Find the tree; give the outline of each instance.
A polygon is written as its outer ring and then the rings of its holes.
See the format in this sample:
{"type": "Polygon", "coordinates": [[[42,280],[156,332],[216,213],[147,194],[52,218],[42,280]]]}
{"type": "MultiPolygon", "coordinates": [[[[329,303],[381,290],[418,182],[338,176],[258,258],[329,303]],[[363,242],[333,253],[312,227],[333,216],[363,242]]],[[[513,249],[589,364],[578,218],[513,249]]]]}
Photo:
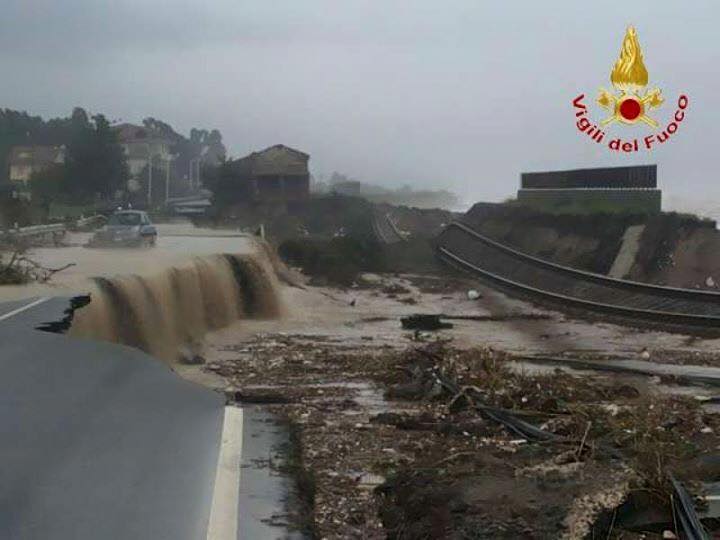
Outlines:
{"type": "Polygon", "coordinates": [[[33,173],[30,182],[30,188],[33,204],[41,208],[43,215],[42,222],[47,222],[49,218],[51,203],[60,199],[65,183],[65,166],[57,164],[44,170],[33,173]]]}
{"type": "Polygon", "coordinates": [[[143,119],[143,126],[150,132],[164,137],[176,142],[184,138],[174,130],[171,125],[151,117],[143,119]]]}
{"type": "Polygon", "coordinates": [[[95,198],[112,199],[116,191],[125,187],[129,175],[124,153],[106,118],[100,114],[93,116],[91,122],[83,109],[75,109],[71,121],[71,138],[67,148],[66,165],[66,174],[64,185],[66,196],[75,203],[89,203],[95,198]]]}

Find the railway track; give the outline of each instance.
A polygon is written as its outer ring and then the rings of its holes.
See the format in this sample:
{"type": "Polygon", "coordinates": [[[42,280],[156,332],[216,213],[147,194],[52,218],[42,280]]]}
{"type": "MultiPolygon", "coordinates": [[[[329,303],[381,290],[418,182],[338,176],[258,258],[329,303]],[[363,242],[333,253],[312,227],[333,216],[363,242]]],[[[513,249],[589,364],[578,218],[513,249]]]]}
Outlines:
{"type": "Polygon", "coordinates": [[[680,328],[684,330],[697,329],[720,332],[720,293],[667,287],[616,279],[567,267],[534,257],[494,241],[461,222],[452,222],[441,234],[438,241],[438,255],[444,262],[470,273],[493,286],[538,303],[548,303],[562,310],[570,310],[575,314],[602,315],[622,318],[624,322],[649,323],[653,326],[680,328]]]}
{"type": "Polygon", "coordinates": [[[405,238],[388,214],[384,214],[376,213],[373,218],[372,223],[373,232],[380,242],[384,244],[392,244],[405,241],[405,238]]]}

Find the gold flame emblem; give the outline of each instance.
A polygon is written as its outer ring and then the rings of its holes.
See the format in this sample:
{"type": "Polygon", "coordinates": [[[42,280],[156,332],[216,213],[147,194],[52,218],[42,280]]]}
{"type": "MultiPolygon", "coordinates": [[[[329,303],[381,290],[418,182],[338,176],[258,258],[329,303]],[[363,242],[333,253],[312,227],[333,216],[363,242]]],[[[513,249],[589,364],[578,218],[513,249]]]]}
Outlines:
{"type": "Polygon", "coordinates": [[[634,124],[641,121],[653,127],[657,127],[658,123],[647,115],[646,111],[659,107],[664,101],[658,88],[645,92],[649,77],[644,62],[636,31],[633,26],[629,26],[624,37],[619,57],[610,74],[610,79],[617,95],[601,88],[597,100],[598,104],[613,114],[601,122],[603,126],[616,121],[626,124],[634,124]]]}

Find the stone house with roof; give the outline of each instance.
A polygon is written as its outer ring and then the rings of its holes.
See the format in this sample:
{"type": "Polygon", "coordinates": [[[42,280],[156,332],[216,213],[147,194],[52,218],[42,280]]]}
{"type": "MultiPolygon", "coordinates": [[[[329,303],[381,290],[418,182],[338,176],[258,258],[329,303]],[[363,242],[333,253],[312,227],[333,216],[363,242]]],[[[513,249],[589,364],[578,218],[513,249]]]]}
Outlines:
{"type": "Polygon", "coordinates": [[[238,190],[250,201],[262,203],[271,203],[297,201],[309,198],[310,188],[308,162],[310,157],[308,154],[281,144],[277,144],[237,160],[231,161],[228,165],[233,182],[238,183],[238,190]]]}
{"type": "Polygon", "coordinates": [[[11,182],[16,184],[22,184],[23,188],[27,187],[29,181],[34,173],[40,172],[47,169],[53,165],[65,163],[65,146],[48,146],[36,145],[34,146],[16,146],[11,148],[8,159],[9,173],[8,177],[11,182]]]}

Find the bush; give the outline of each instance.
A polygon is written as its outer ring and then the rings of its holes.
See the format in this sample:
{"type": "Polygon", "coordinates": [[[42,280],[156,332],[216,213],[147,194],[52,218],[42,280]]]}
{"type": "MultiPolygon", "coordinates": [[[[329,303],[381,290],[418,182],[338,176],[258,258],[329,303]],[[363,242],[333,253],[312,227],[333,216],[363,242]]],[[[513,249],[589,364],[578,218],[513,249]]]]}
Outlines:
{"type": "Polygon", "coordinates": [[[303,272],[311,276],[323,278],[332,283],[345,286],[349,286],[358,280],[358,275],[363,272],[377,272],[384,271],[386,267],[385,257],[381,246],[374,240],[351,237],[338,237],[330,240],[308,239],[295,239],[287,240],[279,246],[278,252],[282,259],[289,264],[302,268],[303,272]]]}

